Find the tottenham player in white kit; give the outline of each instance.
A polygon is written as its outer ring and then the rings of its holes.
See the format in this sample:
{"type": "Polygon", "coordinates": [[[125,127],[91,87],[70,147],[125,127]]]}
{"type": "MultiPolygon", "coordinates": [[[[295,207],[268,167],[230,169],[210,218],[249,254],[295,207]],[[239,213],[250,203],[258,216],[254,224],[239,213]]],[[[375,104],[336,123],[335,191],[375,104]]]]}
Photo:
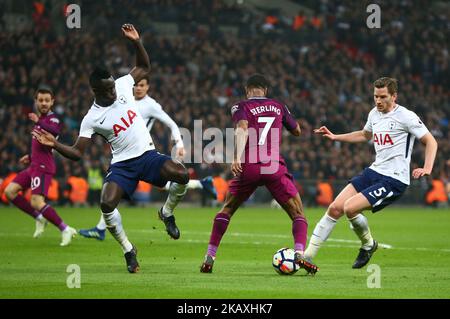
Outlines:
{"type": "MultiPolygon", "coordinates": [[[[156,119],[165,124],[171,130],[172,140],[174,141],[176,150],[176,158],[182,161],[185,154],[184,145],[179,128],[170,116],[164,111],[159,103],[148,95],[150,79],[150,75],[147,75],[134,85],[134,96],[137,107],[146,125],[148,131],[150,132],[156,119]]],[[[165,223],[167,233],[174,239],[180,238],[180,232],[172,216],[174,211],[165,209],[164,206],[158,212],[159,218],[165,223]]],[[[210,175],[200,180],[190,179],[185,190],[194,189],[201,189],[208,193],[212,198],[217,199],[217,193],[210,175]]],[[[102,213],[100,219],[95,227],[88,229],[80,229],[79,234],[87,238],[94,238],[98,240],[105,240],[105,235],[106,225],[102,213]]],[[[164,187],[165,190],[170,191],[171,182],[168,182],[164,187]]]]}
{"type": "Polygon", "coordinates": [[[403,194],[410,182],[410,166],[411,154],[415,138],[425,145],[425,160],[423,168],[416,168],[411,175],[416,179],[431,174],[437,150],[437,143],[435,139],[415,113],[396,103],[397,95],[397,81],[392,78],[383,77],[374,82],[374,100],[376,106],[370,111],[367,122],[362,131],[336,135],[323,126],[314,132],[320,134],[331,140],[351,143],[366,142],[372,139],[376,153],[375,162],[359,175],[351,179],[349,183],[329,206],[325,214],[315,227],[305,254],[305,258],[312,260],[316,255],[322,243],[326,241],[336,224],[337,220],[345,214],[350,222],[353,230],[362,242],[362,246],[352,268],[362,268],[367,264],[379,245],[372,237],[367,219],[361,212],[367,209],[377,212],[393,202],[403,194]]]}
{"type": "Polygon", "coordinates": [[[79,137],[73,146],[69,146],[59,143],[54,137],[43,130],[39,131],[33,131],[33,136],[41,143],[52,147],[64,156],[74,160],[80,160],[90,143],[91,137],[95,133],[102,136],[110,143],[112,151],[112,157],[111,165],[105,178],[100,201],[101,210],[109,231],[122,247],[126,261],[128,271],[133,274],[139,270],[139,265],[136,257],[137,251],[126,236],[117,207],[123,196],[131,196],[140,180],[162,187],[169,181],[173,182],[164,209],[172,211],[184,195],[189,178],[187,170],[182,163],[155,151],[148,129],[137,108],[133,93],[133,86],[150,72],[150,63],[148,55],[133,25],[125,23],[122,27],[123,34],[133,43],[136,50],[136,66],[125,76],[114,80],[108,71],[98,68],[90,75],[90,84],[95,96],[95,100],[91,108],[82,120],[79,137]]]}

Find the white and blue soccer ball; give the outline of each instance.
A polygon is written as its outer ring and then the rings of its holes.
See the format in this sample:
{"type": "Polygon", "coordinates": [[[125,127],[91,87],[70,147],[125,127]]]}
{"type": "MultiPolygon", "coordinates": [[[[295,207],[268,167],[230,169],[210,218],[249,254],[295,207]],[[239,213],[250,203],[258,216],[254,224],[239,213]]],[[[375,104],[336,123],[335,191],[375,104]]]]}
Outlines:
{"type": "Polygon", "coordinates": [[[290,248],[281,248],[275,253],[273,257],[272,264],[277,273],[281,275],[293,275],[299,270],[299,266],[295,262],[295,251],[290,248]]]}

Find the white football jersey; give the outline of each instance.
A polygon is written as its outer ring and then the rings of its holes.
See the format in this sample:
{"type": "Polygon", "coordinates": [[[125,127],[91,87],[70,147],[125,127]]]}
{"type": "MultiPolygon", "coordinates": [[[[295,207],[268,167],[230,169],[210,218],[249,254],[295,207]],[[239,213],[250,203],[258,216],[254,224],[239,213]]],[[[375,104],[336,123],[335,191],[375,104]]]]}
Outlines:
{"type": "Polygon", "coordinates": [[[180,131],[177,125],[163,109],[161,105],[152,98],[147,95],[145,97],[139,100],[136,100],[136,104],[140,113],[146,124],[148,130],[151,131],[153,125],[156,119],[160,121],[170,128],[172,136],[172,138],[175,142],[177,147],[184,147],[180,132],[180,131]]]}
{"type": "Polygon", "coordinates": [[[129,74],[119,78],[115,82],[115,86],[117,97],[116,101],[111,105],[107,107],[103,107],[98,105],[94,102],[88,112],[84,117],[81,124],[79,136],[89,138],[95,133],[99,134],[110,144],[113,157],[111,161],[112,164],[118,162],[137,157],[149,150],[154,149],[154,145],[140,113],[139,114],[133,94],[134,78],[129,74]]]}
{"type": "Polygon", "coordinates": [[[388,176],[400,181],[405,184],[409,185],[410,181],[410,166],[411,154],[415,138],[419,139],[429,132],[427,128],[415,113],[402,106],[397,104],[391,112],[385,114],[378,111],[375,106],[370,112],[364,130],[372,133],[372,139],[376,153],[375,162],[369,167],[382,175],[388,176]]]}

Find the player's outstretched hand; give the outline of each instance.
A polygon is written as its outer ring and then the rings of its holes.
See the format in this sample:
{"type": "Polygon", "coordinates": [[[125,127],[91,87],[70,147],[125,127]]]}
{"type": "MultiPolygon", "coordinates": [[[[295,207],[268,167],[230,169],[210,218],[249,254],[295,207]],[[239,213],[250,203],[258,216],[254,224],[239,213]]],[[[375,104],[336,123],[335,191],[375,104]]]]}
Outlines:
{"type": "Polygon", "coordinates": [[[133,41],[139,40],[139,35],[137,31],[133,25],[131,24],[124,24],[121,29],[122,29],[124,36],[133,41]]]}
{"type": "Polygon", "coordinates": [[[332,140],[335,140],[335,135],[325,126],[323,126],[318,129],[314,129],[314,133],[319,134],[321,134],[326,137],[332,140]]]}
{"type": "Polygon", "coordinates": [[[39,118],[37,114],[33,113],[28,113],[28,117],[32,122],[37,123],[39,120],[39,118]]]}
{"type": "Polygon", "coordinates": [[[28,165],[30,162],[30,158],[28,154],[23,156],[19,159],[19,163],[24,165],[28,165]]]}
{"type": "Polygon", "coordinates": [[[241,162],[239,161],[233,161],[232,166],[231,164],[231,169],[233,176],[238,176],[242,173],[242,169],[241,162]]]}
{"type": "Polygon", "coordinates": [[[423,176],[427,176],[431,174],[431,171],[426,170],[423,168],[417,168],[413,170],[412,175],[414,179],[417,179],[423,176]]]}
{"type": "Polygon", "coordinates": [[[42,144],[47,146],[54,147],[56,140],[56,138],[50,133],[42,129],[38,130],[39,129],[34,129],[31,134],[32,134],[33,137],[37,139],[38,142],[42,144]]]}

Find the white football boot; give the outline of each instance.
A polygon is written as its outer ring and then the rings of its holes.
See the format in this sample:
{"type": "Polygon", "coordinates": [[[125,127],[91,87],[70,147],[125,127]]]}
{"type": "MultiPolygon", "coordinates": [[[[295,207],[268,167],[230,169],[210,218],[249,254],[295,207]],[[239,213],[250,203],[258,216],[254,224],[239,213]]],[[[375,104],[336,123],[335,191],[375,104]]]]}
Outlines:
{"type": "Polygon", "coordinates": [[[72,239],[77,233],[76,229],[73,228],[69,226],[67,226],[66,229],[61,232],[62,236],[62,240],[60,244],[60,246],[66,246],[70,244],[72,239]]]}
{"type": "Polygon", "coordinates": [[[42,235],[44,231],[46,226],[47,226],[48,222],[45,218],[41,217],[43,218],[36,218],[36,227],[35,231],[33,235],[33,238],[37,238],[41,236],[42,235]]]}

